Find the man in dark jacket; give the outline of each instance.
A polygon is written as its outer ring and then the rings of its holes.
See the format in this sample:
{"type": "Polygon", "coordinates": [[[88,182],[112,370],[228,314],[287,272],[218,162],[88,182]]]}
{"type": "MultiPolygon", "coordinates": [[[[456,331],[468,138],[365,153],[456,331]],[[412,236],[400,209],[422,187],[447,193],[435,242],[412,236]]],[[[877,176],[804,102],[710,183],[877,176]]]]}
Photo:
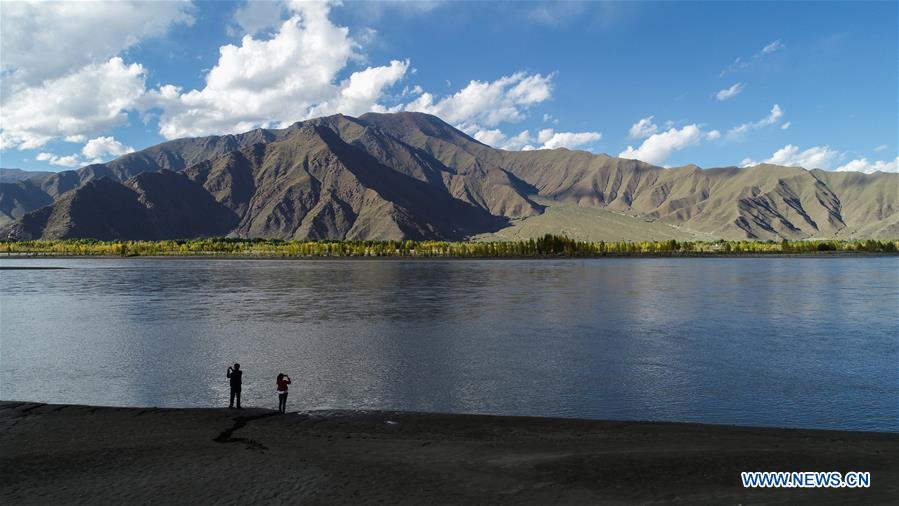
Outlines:
{"type": "Polygon", "coordinates": [[[230,399],[229,408],[234,408],[234,402],[236,397],[237,405],[237,409],[241,409],[240,402],[242,379],[242,373],[239,363],[235,363],[233,367],[228,367],[227,376],[230,380],[230,399]]]}

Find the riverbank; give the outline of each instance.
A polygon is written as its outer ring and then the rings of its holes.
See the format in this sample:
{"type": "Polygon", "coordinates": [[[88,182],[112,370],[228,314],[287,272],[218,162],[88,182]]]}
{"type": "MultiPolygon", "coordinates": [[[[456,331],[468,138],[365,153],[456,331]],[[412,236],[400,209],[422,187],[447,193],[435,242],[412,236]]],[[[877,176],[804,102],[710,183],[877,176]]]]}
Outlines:
{"type": "MultiPolygon", "coordinates": [[[[710,258],[728,259],[739,258],[751,259],[768,258],[866,258],[899,257],[899,253],[852,251],[830,251],[826,252],[791,253],[722,253],[702,252],[669,254],[606,254],[598,256],[572,256],[558,255],[513,257],[479,256],[442,257],[438,256],[310,256],[227,254],[211,252],[207,253],[181,254],[134,255],[127,256],[113,255],[40,253],[21,253],[5,254],[0,251],[0,263],[4,260],[53,259],[141,259],[192,260],[261,260],[284,261],[399,261],[403,262],[414,261],[420,262],[490,260],[500,261],[507,260],[541,261],[552,260],[651,259],[687,259],[710,258]]],[[[0,270],[13,270],[17,267],[7,267],[0,265],[0,270]]]]}
{"type": "Polygon", "coordinates": [[[666,240],[598,242],[579,241],[564,236],[546,235],[535,239],[511,241],[484,241],[466,242],[394,240],[376,241],[329,240],[308,240],[290,241],[267,239],[208,238],[204,239],[147,241],[143,240],[115,240],[101,241],[90,239],[48,240],[14,240],[0,241],[0,250],[8,255],[117,256],[233,256],[310,258],[359,257],[398,258],[547,258],[569,257],[584,258],[607,257],[672,256],[741,255],[847,253],[875,253],[898,254],[899,240],[870,240],[816,239],[780,242],[747,240],[688,241],[666,240]]]}
{"type": "Polygon", "coordinates": [[[899,504],[899,434],[712,426],[707,425],[409,413],[325,411],[281,414],[268,410],[116,408],[0,402],[0,500],[3,504],[136,503],[182,504],[235,503],[373,504],[560,504],[624,504],[647,503],[680,504],[899,504]],[[868,489],[743,489],[739,472],[753,471],[870,471],[872,484],[868,489]]]}

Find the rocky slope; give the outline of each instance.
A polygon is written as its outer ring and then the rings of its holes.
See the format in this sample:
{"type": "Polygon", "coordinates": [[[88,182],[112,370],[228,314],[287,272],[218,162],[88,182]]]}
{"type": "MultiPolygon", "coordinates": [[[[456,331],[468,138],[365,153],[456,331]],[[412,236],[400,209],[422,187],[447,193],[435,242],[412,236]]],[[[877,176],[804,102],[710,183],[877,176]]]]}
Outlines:
{"type": "Polygon", "coordinates": [[[840,173],[767,165],[744,168],[701,169],[695,166],[665,169],[638,161],[563,149],[520,152],[498,150],[480,143],[436,117],[420,113],[368,114],[355,118],[338,115],[301,122],[280,130],[256,130],[240,135],[173,140],[115,160],[43,178],[0,185],[0,233],[23,237],[174,238],[219,235],[292,239],[461,239],[482,234],[501,237],[543,233],[557,229],[585,239],[747,238],[758,239],[845,237],[899,238],[899,174],[840,173]]]}

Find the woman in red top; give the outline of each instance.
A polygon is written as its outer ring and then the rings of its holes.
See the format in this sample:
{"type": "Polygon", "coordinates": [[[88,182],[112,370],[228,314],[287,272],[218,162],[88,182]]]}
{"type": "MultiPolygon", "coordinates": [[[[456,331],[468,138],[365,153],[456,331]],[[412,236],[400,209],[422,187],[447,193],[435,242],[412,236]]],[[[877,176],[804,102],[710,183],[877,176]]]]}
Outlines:
{"type": "Polygon", "coordinates": [[[279,412],[283,414],[286,412],[286,402],[288,394],[288,385],[292,383],[290,377],[282,373],[277,376],[276,382],[277,386],[277,392],[279,399],[279,412]]]}

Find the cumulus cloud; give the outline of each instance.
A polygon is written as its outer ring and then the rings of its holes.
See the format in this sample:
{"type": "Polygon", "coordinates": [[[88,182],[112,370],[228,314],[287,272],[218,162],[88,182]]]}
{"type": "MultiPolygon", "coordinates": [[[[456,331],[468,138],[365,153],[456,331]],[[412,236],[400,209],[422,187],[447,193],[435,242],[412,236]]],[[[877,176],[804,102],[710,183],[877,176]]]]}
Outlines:
{"type": "Polygon", "coordinates": [[[82,150],[82,154],[89,159],[93,161],[109,158],[115,158],[134,151],[134,148],[123,144],[111,136],[102,136],[88,140],[82,150]]]}
{"type": "MultiPolygon", "coordinates": [[[[842,155],[840,152],[832,149],[828,146],[815,146],[805,150],[802,150],[797,146],[789,144],[774,152],[772,156],[763,162],[778,165],[800,167],[808,169],[818,168],[828,170],[842,155]]],[[[746,158],[740,164],[745,167],[758,164],[753,159],[746,158]]]]}
{"type": "Polygon", "coordinates": [[[55,165],[69,167],[74,167],[80,165],[81,161],[76,154],[65,156],[59,156],[46,152],[40,152],[34,158],[39,161],[44,161],[52,165],[55,165]]]}
{"type": "Polygon", "coordinates": [[[500,129],[481,129],[471,134],[475,139],[491,146],[509,150],[526,150],[543,149],[572,148],[584,147],[601,139],[603,135],[599,132],[557,132],[553,129],[549,128],[540,130],[536,136],[531,135],[529,131],[525,130],[512,137],[508,137],[500,129]]]}
{"type": "MultiPolygon", "coordinates": [[[[500,129],[483,129],[477,131],[472,134],[473,137],[480,142],[494,147],[505,148],[510,145],[509,139],[500,129]]],[[[523,133],[527,134],[527,130],[523,133]]]]}
{"type": "Polygon", "coordinates": [[[282,21],[282,15],[286,7],[283,2],[272,0],[247,0],[235,10],[234,17],[234,22],[236,26],[231,28],[231,33],[236,35],[238,31],[242,34],[254,35],[278,27],[282,21]]]}
{"type": "Polygon", "coordinates": [[[780,128],[783,130],[786,130],[790,128],[791,126],[791,122],[788,121],[788,122],[783,123],[780,128]]]}
{"type": "Polygon", "coordinates": [[[629,137],[635,139],[648,137],[654,134],[658,131],[658,126],[652,122],[654,115],[641,119],[637,122],[633,124],[629,131],[629,137]]]}
{"type": "Polygon", "coordinates": [[[451,123],[462,125],[481,125],[487,127],[494,127],[503,122],[517,122],[525,119],[527,109],[552,97],[552,81],[554,74],[543,75],[519,72],[512,75],[502,77],[492,82],[472,81],[464,88],[452,95],[439,99],[427,92],[421,94],[416,100],[404,105],[403,110],[424,112],[436,115],[451,123]]]}
{"type": "Polygon", "coordinates": [[[888,147],[888,145],[884,144],[880,145],[879,145],[874,148],[873,149],[874,152],[880,152],[886,150],[888,147]]]}
{"type": "Polygon", "coordinates": [[[376,102],[383,96],[384,90],[403,78],[409,66],[409,60],[403,61],[392,60],[388,66],[370,67],[362,71],[353,73],[349,78],[341,83],[337,96],[318,105],[311,110],[311,116],[321,116],[343,112],[353,115],[368,111],[385,112],[386,108],[376,102]]]}
{"type": "Polygon", "coordinates": [[[741,93],[744,87],[742,83],[738,82],[728,88],[718,91],[715,95],[716,100],[720,101],[724,101],[734,97],[740,93],[741,93]]]}
{"type": "Polygon", "coordinates": [[[804,167],[809,169],[816,168],[826,169],[830,167],[832,162],[836,161],[840,155],[839,152],[831,149],[827,146],[816,146],[803,151],[798,147],[794,145],[788,145],[775,152],[766,162],[779,165],[804,167]]]}
{"type": "Polygon", "coordinates": [[[649,137],[637,148],[630,146],[619,154],[620,158],[637,159],[652,164],[659,165],[666,161],[672,152],[697,144],[701,141],[702,135],[700,127],[695,124],[689,124],[680,129],[672,128],[666,131],[654,134],[649,137]]]}
{"type": "Polygon", "coordinates": [[[36,86],[48,79],[56,79],[87,66],[104,62],[146,38],[160,35],[176,24],[189,25],[193,23],[191,2],[174,1],[147,2],[143,1],[57,2],[22,1],[18,2],[0,2],[0,50],[2,54],[3,92],[5,96],[24,87],[36,86]]]}
{"type": "Polygon", "coordinates": [[[715,140],[720,139],[721,135],[720,131],[716,130],[712,130],[708,132],[707,131],[706,135],[706,139],[711,140],[715,140]]]}
{"type": "MultiPolygon", "coordinates": [[[[251,34],[244,36],[239,44],[220,47],[220,59],[207,75],[205,88],[187,91],[171,85],[163,86],[151,93],[149,103],[161,109],[160,132],[166,138],[244,131],[257,127],[278,127],[311,117],[337,113],[356,115],[369,111],[408,110],[435,114],[471,133],[485,131],[481,135],[494,141],[498,137],[489,131],[502,123],[523,120],[530,107],[551,98],[553,75],[515,73],[492,82],[472,81],[462,90],[442,98],[416,87],[400,96],[417,95],[414,100],[391,107],[384,105],[388,89],[411,73],[409,60],[395,60],[384,66],[373,66],[353,73],[338,83],[337,78],[351,61],[361,60],[356,51],[360,44],[351,37],[347,28],[334,25],[329,18],[330,4],[313,2],[290,2],[286,8],[294,14],[269,38],[256,38],[251,34]]],[[[237,18],[245,29],[258,31],[268,23],[257,19],[254,24],[246,20],[239,9],[237,18]]]]}
{"type": "Polygon", "coordinates": [[[74,167],[81,166],[93,163],[101,163],[120,156],[134,151],[134,148],[125,145],[111,136],[102,136],[88,140],[83,147],[80,154],[76,153],[62,156],[47,152],[40,152],[34,158],[39,161],[44,161],[52,165],[56,165],[68,167],[74,167]]]}
{"type": "Polygon", "coordinates": [[[759,129],[776,124],[782,119],[784,113],[778,104],[774,104],[768,115],[762,119],[754,122],[744,123],[729,130],[727,134],[729,138],[739,138],[751,131],[759,129]]]}
{"type": "MultiPolygon", "coordinates": [[[[220,46],[218,62],[207,72],[203,86],[191,90],[167,83],[150,90],[146,88],[147,71],[138,63],[129,64],[116,54],[139,42],[141,38],[162,33],[175,24],[192,24],[190,2],[159,2],[167,7],[157,11],[156,5],[119,2],[96,18],[109,21],[109,31],[90,43],[77,43],[85,36],[79,32],[64,48],[78,47],[79,58],[70,58],[71,68],[43,61],[25,69],[26,59],[6,58],[13,50],[31,44],[56,58],[41,34],[28,43],[20,25],[8,30],[17,33],[18,46],[7,43],[7,26],[9,19],[51,21],[66,14],[55,5],[43,13],[28,5],[25,14],[10,17],[4,4],[4,77],[21,76],[23,84],[31,76],[61,74],[3,94],[3,124],[0,130],[0,148],[35,149],[57,139],[78,144],[91,137],[80,154],[61,156],[44,152],[42,162],[76,164],[122,155],[132,148],[99,133],[126,123],[130,112],[140,112],[145,120],[156,117],[160,134],[166,138],[240,132],[259,127],[283,127],[295,121],[336,113],[356,115],[369,111],[422,111],[438,115],[484,142],[514,150],[533,145],[545,148],[584,146],[601,138],[600,132],[557,132],[548,128],[533,136],[527,131],[508,137],[498,126],[523,120],[533,107],[552,98],[554,74],[519,72],[491,81],[474,80],[453,94],[439,96],[415,86],[391,95],[390,89],[415,71],[408,60],[396,60],[354,71],[348,67],[366,60],[358,51],[365,41],[352,36],[348,28],[334,24],[330,19],[331,7],[340,3],[295,0],[278,2],[249,2],[236,9],[232,28],[247,32],[238,43],[220,46]],[[129,17],[126,30],[115,24],[114,16],[129,17]],[[152,13],[153,19],[137,27],[128,24],[144,19],[144,13],[152,13]],[[134,6],[143,6],[144,10],[135,14],[134,6]]],[[[83,11],[86,3],[71,7],[72,16],[59,22],[66,26],[79,25],[89,33],[100,29],[83,11]]],[[[543,120],[555,124],[559,121],[547,114],[543,120]]]]}
{"type": "Polygon", "coordinates": [[[57,79],[47,80],[38,86],[25,88],[3,99],[2,108],[3,112],[2,137],[2,148],[36,149],[56,138],[75,140],[127,122],[127,111],[137,108],[139,101],[145,90],[145,70],[140,64],[127,64],[120,58],[114,57],[104,63],[88,65],[77,71],[57,79]]]}
{"type": "Polygon", "coordinates": [[[163,109],[159,120],[160,132],[165,138],[239,132],[258,127],[279,127],[317,115],[339,112],[356,115],[372,110],[385,110],[379,102],[387,89],[404,77],[409,65],[408,61],[393,61],[387,66],[367,68],[351,74],[338,84],[336,78],[352,59],[359,59],[355,49],[359,44],[350,37],[348,28],[334,25],[329,18],[330,4],[317,2],[295,2],[290,4],[293,14],[271,38],[256,39],[251,35],[244,36],[239,45],[222,45],[218,62],[207,74],[205,88],[185,91],[167,84],[151,94],[153,104],[163,109]]]}
{"type": "MultiPolygon", "coordinates": [[[[0,108],[3,112],[3,122],[0,128],[0,149],[36,149],[57,138],[79,143],[90,135],[126,123],[128,111],[136,108],[138,99],[144,92],[145,73],[142,65],[126,63],[116,55],[148,38],[161,35],[175,25],[193,24],[193,4],[183,1],[153,2],[134,1],[98,2],[23,2],[0,2],[0,75],[0,108]]],[[[56,162],[73,162],[70,158],[56,158],[56,162]]]]}
{"type": "Polygon", "coordinates": [[[552,129],[543,129],[538,134],[538,142],[542,143],[539,149],[543,149],[570,148],[587,145],[601,139],[603,135],[599,132],[556,132],[552,129]]]}
{"type": "MultiPolygon", "coordinates": [[[[828,170],[838,161],[844,157],[844,153],[832,149],[828,146],[814,146],[802,151],[798,146],[789,144],[774,152],[774,154],[762,162],[780,165],[802,167],[808,169],[818,168],[828,170]]],[[[854,159],[832,170],[841,172],[852,171],[866,173],[882,172],[899,173],[899,157],[892,160],[886,160],[870,161],[866,158],[854,159]]],[[[741,162],[741,166],[746,167],[756,165],[760,163],[750,158],[746,158],[741,162]]]]}
{"type": "Polygon", "coordinates": [[[899,157],[891,161],[879,161],[869,162],[866,158],[856,159],[851,161],[846,164],[834,169],[841,172],[852,171],[862,172],[868,174],[878,172],[899,173],[899,157]]]}

